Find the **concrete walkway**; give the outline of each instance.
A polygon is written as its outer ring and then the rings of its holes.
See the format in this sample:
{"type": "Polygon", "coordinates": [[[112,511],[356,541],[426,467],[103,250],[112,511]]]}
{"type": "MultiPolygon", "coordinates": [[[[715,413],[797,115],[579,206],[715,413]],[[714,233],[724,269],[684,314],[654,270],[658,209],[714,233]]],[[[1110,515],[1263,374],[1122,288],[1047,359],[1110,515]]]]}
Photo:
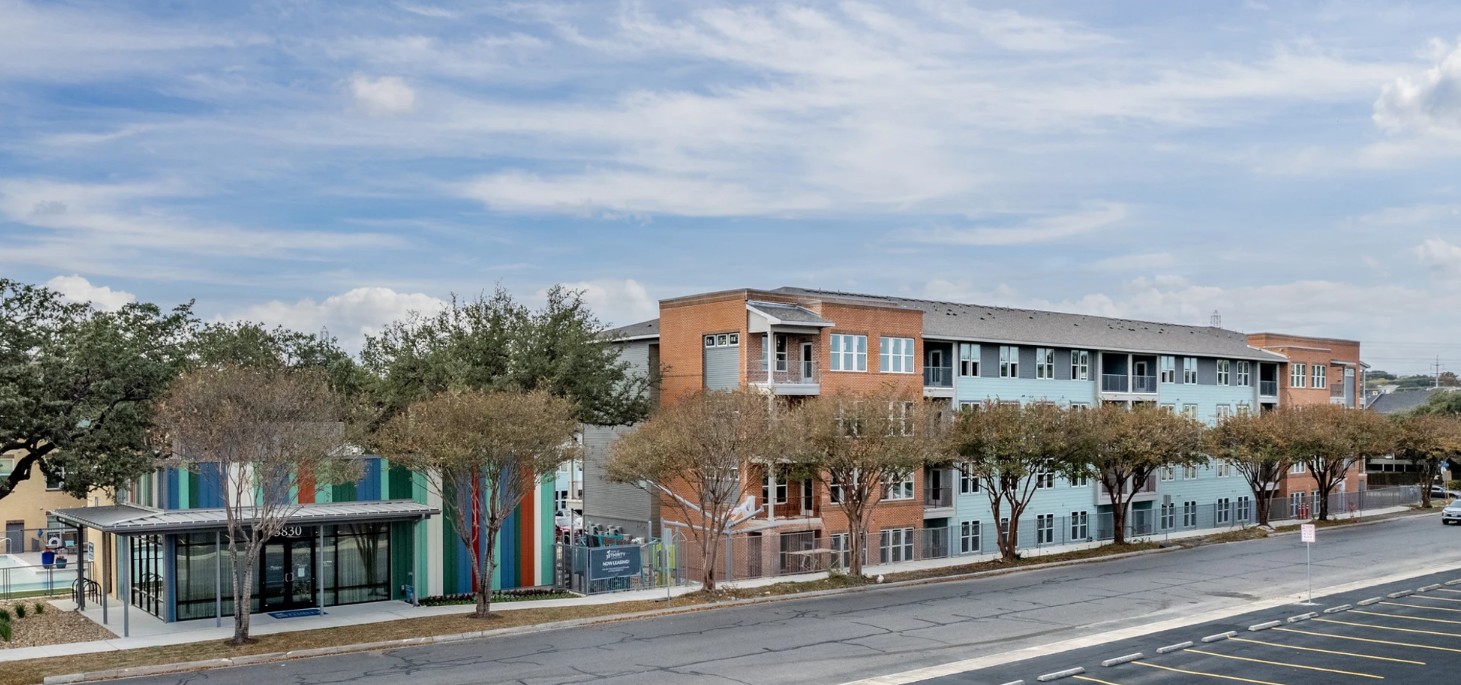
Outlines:
{"type": "MultiPolygon", "coordinates": [[[[30,659],[116,651],[229,639],[232,635],[232,622],[227,616],[219,628],[212,619],[167,623],[135,608],[129,611],[131,637],[122,638],[121,603],[113,597],[108,607],[108,628],[120,636],[107,640],[0,650],[0,663],[30,659]]],[[[327,607],[322,615],[277,620],[263,613],[251,618],[251,634],[260,635],[386,622],[412,618],[468,614],[475,608],[471,605],[416,607],[398,601],[327,607]]],[[[625,602],[663,600],[668,592],[664,588],[560,599],[495,603],[492,611],[611,604],[625,602]]],[[[869,574],[883,574],[960,566],[997,559],[997,553],[867,566],[869,574]]],[[[736,588],[752,588],[787,582],[808,582],[827,578],[826,572],[741,580],[721,585],[736,588]]],[[[1025,555],[1038,557],[1095,548],[1109,543],[1081,543],[1022,550],[1025,555]]],[[[1220,529],[1201,529],[1141,538],[1156,541],[1188,539],[1221,533],[1220,529]]],[[[1364,511],[1365,518],[1408,511],[1410,506],[1364,511]]],[[[667,590],[670,595],[679,596],[700,590],[698,582],[667,590]]],[[[103,623],[100,606],[91,606],[83,614],[99,624],[103,623]]],[[[62,611],[76,610],[72,600],[57,600],[50,603],[62,611]]],[[[1350,518],[1348,514],[1337,514],[1334,519],[1350,518]]]]}

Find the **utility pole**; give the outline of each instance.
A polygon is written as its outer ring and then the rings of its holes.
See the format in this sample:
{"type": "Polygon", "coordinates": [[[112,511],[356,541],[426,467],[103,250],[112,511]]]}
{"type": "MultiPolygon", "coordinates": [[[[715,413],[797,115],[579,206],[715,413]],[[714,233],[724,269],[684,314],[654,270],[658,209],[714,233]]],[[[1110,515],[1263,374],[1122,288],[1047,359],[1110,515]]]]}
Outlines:
{"type": "Polygon", "coordinates": [[[1435,375],[1434,388],[1440,388],[1440,377],[1443,367],[1439,360],[1439,356],[1436,357],[1436,362],[1432,365],[1435,370],[1435,375]]]}

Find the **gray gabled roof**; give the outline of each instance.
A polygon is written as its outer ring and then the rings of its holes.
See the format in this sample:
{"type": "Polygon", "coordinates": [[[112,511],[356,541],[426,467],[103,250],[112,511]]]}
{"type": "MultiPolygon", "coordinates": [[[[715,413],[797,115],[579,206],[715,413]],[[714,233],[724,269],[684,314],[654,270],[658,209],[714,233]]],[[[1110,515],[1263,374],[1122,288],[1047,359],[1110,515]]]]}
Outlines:
{"type": "Polygon", "coordinates": [[[822,298],[872,301],[922,310],[924,314],[923,338],[1029,344],[1146,353],[1184,354],[1272,362],[1287,362],[1284,356],[1249,346],[1246,334],[1221,328],[1169,324],[1056,312],[816,290],[783,286],[773,292],[822,298]]]}
{"type": "Polygon", "coordinates": [[[625,341],[642,339],[655,338],[659,337],[659,318],[607,330],[600,335],[605,339],[610,340],[625,341]]]}
{"type": "Polygon", "coordinates": [[[1392,414],[1409,410],[1426,403],[1433,392],[1446,392],[1433,390],[1410,390],[1382,394],[1374,398],[1369,404],[1367,408],[1377,413],[1384,414],[1392,414]]]}
{"type": "MultiPolygon", "coordinates": [[[[98,507],[87,507],[55,510],[50,513],[63,523],[82,526],[107,533],[126,534],[148,534],[162,532],[202,531],[227,528],[227,511],[221,508],[177,510],[164,510],[124,504],[98,507]]],[[[289,524],[313,525],[360,522],[373,522],[424,519],[440,513],[439,509],[408,501],[364,501],[299,505],[299,510],[289,517],[289,524]]],[[[252,507],[247,507],[240,512],[245,519],[252,516],[252,507]]]]}
{"type": "Polygon", "coordinates": [[[765,315],[774,318],[780,323],[798,325],[825,327],[833,326],[834,322],[827,320],[814,312],[799,305],[752,300],[747,302],[748,307],[765,315]]]}

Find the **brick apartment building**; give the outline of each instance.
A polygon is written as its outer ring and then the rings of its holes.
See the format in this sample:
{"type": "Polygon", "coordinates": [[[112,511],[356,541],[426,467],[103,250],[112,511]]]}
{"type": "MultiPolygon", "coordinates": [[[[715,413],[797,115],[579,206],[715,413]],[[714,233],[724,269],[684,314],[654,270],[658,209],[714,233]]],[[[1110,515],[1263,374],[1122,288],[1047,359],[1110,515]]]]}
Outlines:
{"type": "MultiPolygon", "coordinates": [[[[636,368],[662,370],[661,401],[669,403],[701,389],[755,388],[792,399],[840,390],[866,390],[890,382],[929,401],[960,407],[991,401],[1054,402],[1072,407],[1102,403],[1154,403],[1203,421],[1279,406],[1290,359],[1283,352],[1260,349],[1242,333],[1208,326],[1188,326],[966,304],[793,288],[770,290],[739,289],[663,300],[660,318],[616,329],[607,334],[636,368]]],[[[996,522],[985,497],[948,470],[925,469],[889,490],[870,527],[870,561],[912,559],[915,535],[924,541],[920,556],[941,544],[952,555],[991,552],[996,522]]],[[[1216,524],[1250,519],[1253,494],[1231,468],[1217,465],[1162,474],[1143,486],[1133,508],[1147,535],[1197,526],[1199,517],[1216,524]]],[[[792,539],[819,549],[842,550],[847,525],[821,485],[808,481],[786,482],[775,473],[747,474],[762,481],[757,506],[772,505],[746,526],[766,535],[767,562],[792,539]]],[[[639,487],[606,482],[602,466],[612,442],[623,429],[586,428],[584,515],[591,530],[635,536],[661,536],[671,511],[639,487]]],[[[1087,481],[1057,479],[1037,493],[1027,514],[1036,520],[1028,530],[1035,545],[1058,539],[1106,539],[1111,515],[1109,496],[1087,481]]],[[[1290,393],[1294,401],[1313,401],[1290,393]]]]}
{"type": "MultiPolygon", "coordinates": [[[[1363,393],[1360,385],[1366,365],[1360,359],[1360,342],[1351,340],[1309,337],[1272,333],[1254,333],[1247,337],[1252,346],[1282,355],[1288,359],[1287,371],[1277,380],[1281,404],[1292,406],[1323,404],[1338,404],[1354,409],[1363,407],[1363,393]]],[[[1274,496],[1297,502],[1305,494],[1313,495],[1318,490],[1315,480],[1301,463],[1293,467],[1280,484],[1274,496]]],[[[1358,492],[1367,488],[1366,464],[1353,465],[1334,492],[1358,492]]]]}

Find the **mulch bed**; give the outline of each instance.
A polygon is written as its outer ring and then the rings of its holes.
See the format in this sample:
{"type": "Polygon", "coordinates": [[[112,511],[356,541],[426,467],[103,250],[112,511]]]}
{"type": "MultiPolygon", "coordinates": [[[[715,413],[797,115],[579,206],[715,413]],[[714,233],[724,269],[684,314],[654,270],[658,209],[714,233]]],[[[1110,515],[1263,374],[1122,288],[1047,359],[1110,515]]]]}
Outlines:
{"type": "Polygon", "coordinates": [[[31,600],[0,601],[0,607],[11,613],[12,639],[8,642],[0,641],[0,649],[7,649],[112,639],[116,636],[104,627],[98,625],[79,613],[62,611],[39,598],[31,600]],[[24,605],[26,613],[25,618],[17,618],[16,605],[24,605]],[[37,614],[34,607],[38,603],[44,605],[44,612],[37,614]]]}

